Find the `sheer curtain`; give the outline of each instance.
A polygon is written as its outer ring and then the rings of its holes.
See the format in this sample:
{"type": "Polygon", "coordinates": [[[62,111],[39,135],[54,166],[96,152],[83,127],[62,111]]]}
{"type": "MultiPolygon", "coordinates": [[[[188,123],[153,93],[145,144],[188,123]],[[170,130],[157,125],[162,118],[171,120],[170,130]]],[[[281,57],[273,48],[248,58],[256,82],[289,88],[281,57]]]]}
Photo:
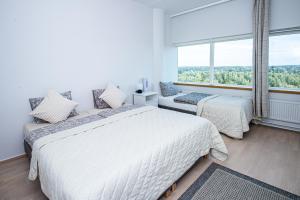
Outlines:
{"type": "Polygon", "coordinates": [[[268,116],[269,106],[268,79],[268,57],[269,35],[269,7],[270,3],[269,0],[254,0],[253,15],[253,93],[254,113],[256,117],[260,118],[268,116]]]}

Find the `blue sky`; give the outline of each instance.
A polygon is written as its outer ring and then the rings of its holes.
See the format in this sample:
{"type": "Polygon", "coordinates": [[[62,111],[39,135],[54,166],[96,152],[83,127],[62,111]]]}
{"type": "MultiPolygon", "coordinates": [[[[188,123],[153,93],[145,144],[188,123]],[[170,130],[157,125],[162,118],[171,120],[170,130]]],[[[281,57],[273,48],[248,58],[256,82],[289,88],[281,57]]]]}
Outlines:
{"type": "Polygon", "coordinates": [[[300,65],[300,34],[294,34],[292,35],[288,35],[276,36],[270,37],[270,43],[269,50],[270,48],[269,61],[269,65],[300,65]]]}
{"type": "MultiPolygon", "coordinates": [[[[252,66],[252,39],[248,39],[246,40],[232,41],[215,43],[215,53],[214,66],[252,66]]],[[[288,35],[274,36],[270,37],[269,50],[269,65],[300,65],[300,34],[294,34],[288,35]]],[[[178,66],[209,66],[209,44],[202,45],[196,45],[178,48],[178,66]]]]}

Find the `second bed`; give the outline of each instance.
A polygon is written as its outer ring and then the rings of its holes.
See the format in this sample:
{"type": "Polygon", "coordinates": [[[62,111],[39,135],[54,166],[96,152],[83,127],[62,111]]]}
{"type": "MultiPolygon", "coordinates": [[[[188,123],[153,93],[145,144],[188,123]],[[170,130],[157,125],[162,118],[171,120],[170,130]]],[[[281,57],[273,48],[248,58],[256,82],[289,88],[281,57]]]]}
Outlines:
{"type": "Polygon", "coordinates": [[[252,108],[252,101],[247,98],[238,97],[226,95],[213,95],[206,97],[199,101],[197,105],[190,104],[186,103],[179,103],[174,101],[175,98],[182,96],[187,94],[185,93],[179,93],[179,94],[172,96],[165,97],[161,96],[159,98],[159,107],[164,108],[175,110],[192,114],[198,115],[205,118],[209,120],[217,127],[220,132],[225,134],[231,137],[241,139],[243,138],[243,133],[249,131],[249,124],[253,117],[252,108]]]}

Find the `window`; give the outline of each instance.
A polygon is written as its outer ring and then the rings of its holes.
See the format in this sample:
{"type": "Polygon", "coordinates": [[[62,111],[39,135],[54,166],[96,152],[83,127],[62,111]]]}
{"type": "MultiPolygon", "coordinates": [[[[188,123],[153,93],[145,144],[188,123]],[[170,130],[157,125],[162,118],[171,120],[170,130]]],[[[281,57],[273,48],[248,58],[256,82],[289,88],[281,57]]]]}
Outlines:
{"type": "Polygon", "coordinates": [[[294,34],[275,36],[271,36],[269,42],[269,86],[272,87],[279,88],[300,89],[300,33],[294,34]]]}
{"type": "Polygon", "coordinates": [[[214,82],[212,83],[219,84],[239,85],[244,86],[251,86],[252,72],[252,39],[243,40],[231,41],[215,43],[214,46],[214,82]]]}
{"type": "Polygon", "coordinates": [[[210,81],[210,45],[208,44],[204,44],[202,45],[197,45],[181,47],[178,48],[178,80],[182,82],[194,82],[209,83],[210,81]]]}
{"type": "MultiPolygon", "coordinates": [[[[213,41],[206,44],[178,47],[178,81],[185,82],[191,82],[212,84],[219,85],[251,86],[252,74],[252,39],[240,39],[238,40],[219,42],[213,41]]],[[[285,34],[279,35],[271,35],[269,41],[269,84],[270,88],[287,89],[300,89],[300,33],[285,34]]]]}
{"type": "Polygon", "coordinates": [[[233,85],[250,86],[251,84],[252,49],[252,39],[239,40],[222,42],[213,42],[206,44],[182,47],[178,47],[178,81],[185,82],[192,82],[216,84],[224,84],[233,85]]]}

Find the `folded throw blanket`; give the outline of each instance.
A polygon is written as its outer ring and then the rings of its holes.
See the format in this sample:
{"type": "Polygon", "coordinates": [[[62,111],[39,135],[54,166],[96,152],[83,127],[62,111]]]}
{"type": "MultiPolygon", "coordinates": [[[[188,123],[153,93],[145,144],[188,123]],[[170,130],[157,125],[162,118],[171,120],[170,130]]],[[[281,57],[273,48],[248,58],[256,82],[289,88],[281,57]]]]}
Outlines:
{"type": "Polygon", "coordinates": [[[213,96],[210,94],[201,93],[195,92],[194,92],[181,96],[177,96],[179,97],[174,98],[174,102],[180,103],[184,103],[188,104],[197,105],[199,101],[209,96],[213,96]]]}

